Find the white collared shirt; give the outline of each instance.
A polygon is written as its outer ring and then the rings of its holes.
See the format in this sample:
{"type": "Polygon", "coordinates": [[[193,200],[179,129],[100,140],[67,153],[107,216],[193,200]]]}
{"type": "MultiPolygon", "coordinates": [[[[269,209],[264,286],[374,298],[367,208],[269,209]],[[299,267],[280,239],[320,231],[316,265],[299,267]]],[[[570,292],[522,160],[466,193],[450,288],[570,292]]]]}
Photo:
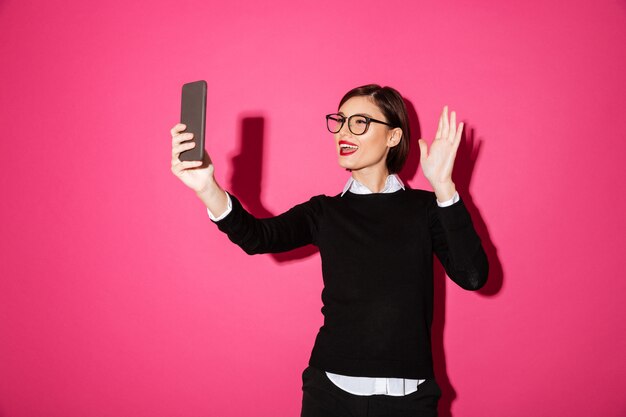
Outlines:
{"type": "MultiPolygon", "coordinates": [[[[341,196],[342,196],[348,191],[354,194],[371,194],[373,193],[369,188],[362,184],[351,176],[348,180],[343,189],[341,196]]],[[[393,174],[387,177],[383,188],[379,193],[391,193],[397,191],[401,189],[405,189],[404,185],[400,178],[397,175],[393,174]]]]}

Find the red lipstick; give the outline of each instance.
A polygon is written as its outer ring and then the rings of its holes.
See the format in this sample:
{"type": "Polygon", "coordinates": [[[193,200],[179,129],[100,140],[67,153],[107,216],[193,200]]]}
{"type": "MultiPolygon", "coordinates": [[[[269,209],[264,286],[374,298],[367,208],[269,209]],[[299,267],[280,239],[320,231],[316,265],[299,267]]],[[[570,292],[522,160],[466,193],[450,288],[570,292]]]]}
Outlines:
{"type": "Polygon", "coordinates": [[[339,145],[339,152],[341,156],[344,156],[349,155],[357,151],[359,146],[355,144],[344,140],[340,140],[338,143],[339,145]]]}

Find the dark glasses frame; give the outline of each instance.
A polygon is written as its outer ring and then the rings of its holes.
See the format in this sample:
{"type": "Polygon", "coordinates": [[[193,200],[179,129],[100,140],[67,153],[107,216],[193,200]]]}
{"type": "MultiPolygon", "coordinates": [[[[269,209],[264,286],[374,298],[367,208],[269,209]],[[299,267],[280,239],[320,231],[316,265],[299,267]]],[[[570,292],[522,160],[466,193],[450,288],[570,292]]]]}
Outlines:
{"type": "Polygon", "coordinates": [[[386,122],[379,120],[373,118],[362,114],[355,114],[347,118],[339,113],[326,114],[326,122],[327,128],[330,132],[334,134],[339,132],[343,127],[346,121],[348,121],[348,128],[352,134],[357,135],[361,135],[365,134],[368,130],[371,122],[373,122],[385,125],[393,128],[394,126],[386,122]],[[360,133],[355,133],[351,128],[351,121],[356,117],[362,118],[366,120],[366,125],[364,131],[360,133]],[[340,126],[335,130],[331,129],[331,125],[336,126],[340,126]]]}

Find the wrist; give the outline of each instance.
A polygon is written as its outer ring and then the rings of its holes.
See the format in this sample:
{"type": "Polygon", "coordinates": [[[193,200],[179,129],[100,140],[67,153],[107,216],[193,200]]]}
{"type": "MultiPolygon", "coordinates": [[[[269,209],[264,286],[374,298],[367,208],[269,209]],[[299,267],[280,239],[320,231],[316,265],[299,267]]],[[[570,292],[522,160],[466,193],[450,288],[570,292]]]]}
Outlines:
{"type": "Polygon", "coordinates": [[[444,202],[452,199],[456,192],[455,184],[451,181],[447,181],[442,183],[431,184],[435,193],[436,197],[439,202],[444,202]]]}
{"type": "Polygon", "coordinates": [[[196,191],[196,196],[200,199],[210,212],[218,216],[225,212],[228,207],[229,198],[225,191],[213,180],[205,188],[196,191]]]}
{"type": "Polygon", "coordinates": [[[218,183],[216,182],[214,178],[211,178],[202,188],[195,190],[196,195],[201,198],[210,198],[218,193],[222,190],[218,183]]]}

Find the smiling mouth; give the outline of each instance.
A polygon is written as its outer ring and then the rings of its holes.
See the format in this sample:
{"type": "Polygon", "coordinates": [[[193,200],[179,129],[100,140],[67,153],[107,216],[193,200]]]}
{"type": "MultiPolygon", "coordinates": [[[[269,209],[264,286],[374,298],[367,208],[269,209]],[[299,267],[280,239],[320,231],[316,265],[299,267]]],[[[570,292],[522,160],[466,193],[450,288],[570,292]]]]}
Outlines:
{"type": "Polygon", "coordinates": [[[346,143],[342,143],[339,145],[340,151],[340,155],[342,155],[342,156],[351,154],[357,151],[359,147],[355,145],[351,145],[346,143]]]}

